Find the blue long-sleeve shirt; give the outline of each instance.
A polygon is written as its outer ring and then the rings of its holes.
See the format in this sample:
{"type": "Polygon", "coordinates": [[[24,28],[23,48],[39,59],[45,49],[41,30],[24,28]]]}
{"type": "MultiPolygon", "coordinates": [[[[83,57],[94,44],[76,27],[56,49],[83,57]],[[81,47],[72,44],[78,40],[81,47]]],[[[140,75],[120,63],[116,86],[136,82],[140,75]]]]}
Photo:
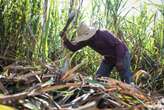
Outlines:
{"type": "Polygon", "coordinates": [[[107,63],[111,63],[116,64],[116,63],[121,61],[122,60],[124,56],[126,51],[128,50],[125,44],[114,36],[111,32],[104,30],[97,30],[96,34],[92,37],[89,39],[85,41],[82,41],[77,43],[73,43],[71,42],[67,39],[65,39],[64,43],[65,47],[74,52],[75,51],[76,51],[86,46],[89,46],[90,47],[103,56],[104,56],[104,61],[107,63]]]}

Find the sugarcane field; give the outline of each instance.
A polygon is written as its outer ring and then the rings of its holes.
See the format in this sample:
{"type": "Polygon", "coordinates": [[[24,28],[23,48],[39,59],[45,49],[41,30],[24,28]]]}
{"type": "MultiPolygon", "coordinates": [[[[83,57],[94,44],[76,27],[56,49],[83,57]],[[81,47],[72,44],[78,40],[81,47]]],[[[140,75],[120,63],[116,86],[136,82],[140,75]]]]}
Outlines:
{"type": "Polygon", "coordinates": [[[0,110],[164,110],[164,0],[0,0],[0,110]]]}

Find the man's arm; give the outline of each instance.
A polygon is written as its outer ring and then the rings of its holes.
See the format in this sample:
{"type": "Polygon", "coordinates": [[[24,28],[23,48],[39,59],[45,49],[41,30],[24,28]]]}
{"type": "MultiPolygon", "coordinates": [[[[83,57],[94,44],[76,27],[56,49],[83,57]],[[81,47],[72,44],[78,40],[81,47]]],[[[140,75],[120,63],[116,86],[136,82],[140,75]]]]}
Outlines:
{"type": "Polygon", "coordinates": [[[117,43],[119,44],[116,44],[116,67],[119,72],[123,71],[124,67],[123,69],[123,60],[125,53],[125,49],[121,43],[117,43]]]}
{"type": "Polygon", "coordinates": [[[83,41],[76,43],[77,42],[72,42],[67,39],[66,35],[64,35],[63,40],[64,46],[71,51],[75,52],[76,51],[86,46],[87,46],[88,42],[87,44],[87,41],[83,41]]]}

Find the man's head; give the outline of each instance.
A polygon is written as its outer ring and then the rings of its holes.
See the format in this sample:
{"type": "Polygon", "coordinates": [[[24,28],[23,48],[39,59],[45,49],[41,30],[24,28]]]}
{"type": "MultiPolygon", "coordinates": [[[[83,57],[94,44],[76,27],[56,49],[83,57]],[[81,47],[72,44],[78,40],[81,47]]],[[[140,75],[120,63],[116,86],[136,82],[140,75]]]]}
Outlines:
{"type": "Polygon", "coordinates": [[[90,39],[93,35],[94,37],[94,35],[96,32],[98,30],[92,27],[90,27],[84,23],[80,23],[80,24],[77,29],[77,36],[75,38],[75,42],[77,42],[84,41],[90,39]]]}

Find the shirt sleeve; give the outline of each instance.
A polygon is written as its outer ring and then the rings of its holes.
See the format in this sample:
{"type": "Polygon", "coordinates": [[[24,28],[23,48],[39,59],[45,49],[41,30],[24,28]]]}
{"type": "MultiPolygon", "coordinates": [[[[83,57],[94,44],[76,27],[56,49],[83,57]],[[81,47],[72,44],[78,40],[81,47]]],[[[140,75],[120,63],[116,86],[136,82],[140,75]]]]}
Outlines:
{"type": "Polygon", "coordinates": [[[87,46],[88,42],[87,44],[87,41],[82,41],[77,43],[75,42],[71,42],[67,39],[65,39],[64,42],[64,46],[71,51],[74,52],[86,46],[87,46]]]}

